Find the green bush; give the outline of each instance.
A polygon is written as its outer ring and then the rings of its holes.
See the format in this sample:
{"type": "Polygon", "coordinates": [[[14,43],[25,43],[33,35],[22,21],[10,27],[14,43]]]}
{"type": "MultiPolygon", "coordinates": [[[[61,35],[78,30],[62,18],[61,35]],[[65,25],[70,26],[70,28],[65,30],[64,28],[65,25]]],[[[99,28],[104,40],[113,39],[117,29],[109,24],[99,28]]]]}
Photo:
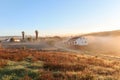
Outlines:
{"type": "Polygon", "coordinates": [[[39,78],[39,73],[38,72],[34,72],[30,70],[22,69],[4,69],[0,70],[0,80],[18,80],[25,77],[25,75],[27,75],[31,78],[33,79],[31,80],[37,80],[38,76],[39,78]]]}

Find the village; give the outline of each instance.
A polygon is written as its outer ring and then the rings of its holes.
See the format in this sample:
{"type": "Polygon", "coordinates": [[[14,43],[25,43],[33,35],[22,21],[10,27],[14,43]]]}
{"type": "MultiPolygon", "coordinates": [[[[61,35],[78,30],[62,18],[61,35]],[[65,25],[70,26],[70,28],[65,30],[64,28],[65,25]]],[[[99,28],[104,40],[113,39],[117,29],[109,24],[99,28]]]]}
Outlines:
{"type": "Polygon", "coordinates": [[[27,34],[23,31],[21,32],[21,36],[19,37],[14,36],[3,38],[5,39],[1,39],[1,44],[3,48],[22,48],[24,47],[34,49],[43,49],[43,48],[48,50],[48,48],[53,49],[53,48],[56,49],[56,46],[54,46],[58,43],[60,43],[66,46],[80,46],[78,47],[82,46],[80,47],[85,46],[89,45],[88,44],[87,38],[85,36],[81,36],[77,37],[79,36],[75,37],[77,36],[73,37],[75,36],[71,37],[62,37],[58,36],[48,37],[42,37],[39,35],[39,31],[37,30],[35,30],[35,32],[34,36],[27,36],[27,34]]]}

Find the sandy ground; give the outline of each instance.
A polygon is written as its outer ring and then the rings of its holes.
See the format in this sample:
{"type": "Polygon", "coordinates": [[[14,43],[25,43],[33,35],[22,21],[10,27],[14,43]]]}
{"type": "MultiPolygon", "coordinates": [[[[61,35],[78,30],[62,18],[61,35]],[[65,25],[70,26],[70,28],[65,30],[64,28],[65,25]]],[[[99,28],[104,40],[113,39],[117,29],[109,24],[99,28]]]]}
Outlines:
{"type": "Polygon", "coordinates": [[[51,49],[56,49],[54,47],[49,45],[45,42],[17,42],[19,43],[11,42],[5,42],[0,44],[3,46],[1,47],[6,48],[11,48],[15,49],[13,48],[17,49],[21,48],[34,49],[41,50],[48,49],[46,50],[51,49]]]}

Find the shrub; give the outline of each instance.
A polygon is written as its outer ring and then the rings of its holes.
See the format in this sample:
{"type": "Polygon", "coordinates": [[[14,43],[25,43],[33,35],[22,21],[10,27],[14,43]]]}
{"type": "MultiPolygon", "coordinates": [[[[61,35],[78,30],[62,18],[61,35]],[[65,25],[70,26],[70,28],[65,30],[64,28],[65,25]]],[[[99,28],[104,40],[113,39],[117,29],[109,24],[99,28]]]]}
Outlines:
{"type": "Polygon", "coordinates": [[[15,74],[10,74],[12,75],[4,75],[2,78],[2,80],[18,80],[18,79],[15,74]]]}
{"type": "Polygon", "coordinates": [[[0,59],[0,67],[5,67],[7,65],[7,61],[2,59],[0,59]]]}
{"type": "Polygon", "coordinates": [[[27,75],[24,76],[24,77],[19,80],[32,80],[32,78],[27,75]]]}

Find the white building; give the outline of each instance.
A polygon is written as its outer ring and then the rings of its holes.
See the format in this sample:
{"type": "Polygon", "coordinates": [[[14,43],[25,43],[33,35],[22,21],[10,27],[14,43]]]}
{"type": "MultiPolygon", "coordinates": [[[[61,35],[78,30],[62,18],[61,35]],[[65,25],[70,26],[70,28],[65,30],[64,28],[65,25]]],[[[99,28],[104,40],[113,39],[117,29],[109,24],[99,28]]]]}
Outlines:
{"type": "Polygon", "coordinates": [[[78,37],[74,37],[70,39],[67,41],[67,45],[71,45],[84,46],[88,45],[88,43],[87,38],[86,38],[82,36],[78,37]]]}
{"type": "Polygon", "coordinates": [[[20,42],[21,40],[17,38],[11,37],[13,38],[9,38],[2,41],[3,42],[20,42]]]}

